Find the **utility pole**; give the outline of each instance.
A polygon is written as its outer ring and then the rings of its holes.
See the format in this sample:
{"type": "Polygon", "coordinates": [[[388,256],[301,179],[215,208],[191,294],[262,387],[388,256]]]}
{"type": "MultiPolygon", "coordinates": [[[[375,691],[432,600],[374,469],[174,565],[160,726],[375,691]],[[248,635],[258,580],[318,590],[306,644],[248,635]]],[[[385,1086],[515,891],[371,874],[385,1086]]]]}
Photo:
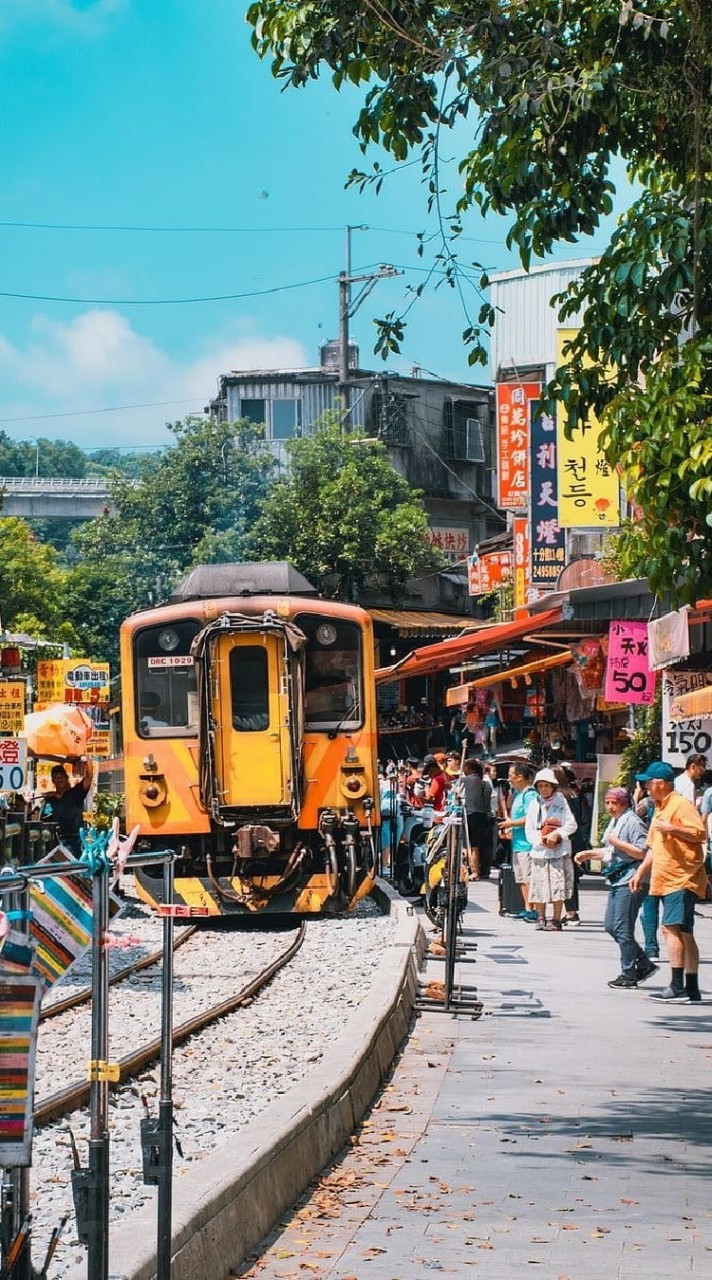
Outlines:
{"type": "Polygon", "coordinates": [[[351,245],[350,234],[352,230],[366,230],[365,226],[346,226],[346,269],[340,273],[338,278],[339,292],[339,387],[344,406],[345,420],[350,410],[349,355],[349,321],[379,280],[391,278],[404,273],[389,264],[380,264],[375,272],[354,276],[351,272],[351,245]],[[356,283],[363,283],[363,287],[352,302],[351,286],[356,283]]]}

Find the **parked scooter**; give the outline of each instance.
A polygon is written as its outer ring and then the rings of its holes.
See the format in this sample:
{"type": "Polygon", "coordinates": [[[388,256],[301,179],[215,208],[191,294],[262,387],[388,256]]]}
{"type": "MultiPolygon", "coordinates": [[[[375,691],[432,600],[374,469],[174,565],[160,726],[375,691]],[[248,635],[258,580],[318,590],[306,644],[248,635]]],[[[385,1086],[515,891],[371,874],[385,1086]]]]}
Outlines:
{"type": "Polygon", "coordinates": [[[406,897],[419,895],[425,880],[425,872],[428,835],[433,826],[434,810],[432,806],[415,807],[405,800],[401,800],[402,830],[396,853],[394,869],[394,882],[399,892],[406,897]]]}

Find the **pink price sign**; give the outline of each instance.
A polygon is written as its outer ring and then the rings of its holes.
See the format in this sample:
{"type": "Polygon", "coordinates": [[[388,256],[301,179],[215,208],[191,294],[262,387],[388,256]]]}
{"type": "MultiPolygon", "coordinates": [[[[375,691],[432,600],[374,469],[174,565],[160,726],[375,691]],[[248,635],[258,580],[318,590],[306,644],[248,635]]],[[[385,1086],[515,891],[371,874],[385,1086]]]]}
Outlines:
{"type": "Polygon", "coordinates": [[[640,621],[611,621],[609,629],[609,643],[604,696],[606,700],[613,703],[636,704],[652,704],[655,694],[655,673],[650,671],[648,659],[647,623],[640,621]]]}

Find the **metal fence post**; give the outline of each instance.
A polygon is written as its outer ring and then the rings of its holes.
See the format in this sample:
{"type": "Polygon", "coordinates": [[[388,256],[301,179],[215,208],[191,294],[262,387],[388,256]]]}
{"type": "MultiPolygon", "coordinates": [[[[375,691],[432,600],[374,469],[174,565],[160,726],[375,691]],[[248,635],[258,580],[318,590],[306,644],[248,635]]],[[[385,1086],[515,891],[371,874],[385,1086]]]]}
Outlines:
{"type": "MultiPolygon", "coordinates": [[[[162,1002],[161,1025],[161,1088],[158,1119],[159,1169],[157,1218],[157,1280],[170,1280],[171,1270],[172,1239],[173,1098],[172,1014],[174,974],[174,918],[169,909],[163,921],[162,1002]]],[[[164,865],[164,901],[170,907],[173,901],[174,865],[171,860],[164,865]]]]}
{"type": "Polygon", "coordinates": [[[109,920],[109,878],[107,869],[99,868],[93,873],[92,1003],[90,1113],[87,1243],[87,1280],[108,1280],[109,1167],[108,1096],[108,961],[106,943],[109,920]]]}

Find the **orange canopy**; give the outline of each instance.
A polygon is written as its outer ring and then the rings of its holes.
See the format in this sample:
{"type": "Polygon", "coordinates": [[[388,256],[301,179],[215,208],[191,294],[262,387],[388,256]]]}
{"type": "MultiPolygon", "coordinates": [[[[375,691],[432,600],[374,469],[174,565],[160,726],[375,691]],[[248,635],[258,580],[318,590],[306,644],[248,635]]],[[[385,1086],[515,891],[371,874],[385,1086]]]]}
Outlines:
{"type": "Polygon", "coordinates": [[[496,624],[478,631],[459,636],[415,649],[403,659],[388,667],[378,669],[375,674],[376,684],[381,685],[418,675],[424,675],[447,669],[462,661],[504,649],[511,643],[521,639],[534,629],[538,631],[559,623],[563,620],[562,608],[558,607],[538,614],[535,618],[528,616],[511,622],[496,624]]]}

